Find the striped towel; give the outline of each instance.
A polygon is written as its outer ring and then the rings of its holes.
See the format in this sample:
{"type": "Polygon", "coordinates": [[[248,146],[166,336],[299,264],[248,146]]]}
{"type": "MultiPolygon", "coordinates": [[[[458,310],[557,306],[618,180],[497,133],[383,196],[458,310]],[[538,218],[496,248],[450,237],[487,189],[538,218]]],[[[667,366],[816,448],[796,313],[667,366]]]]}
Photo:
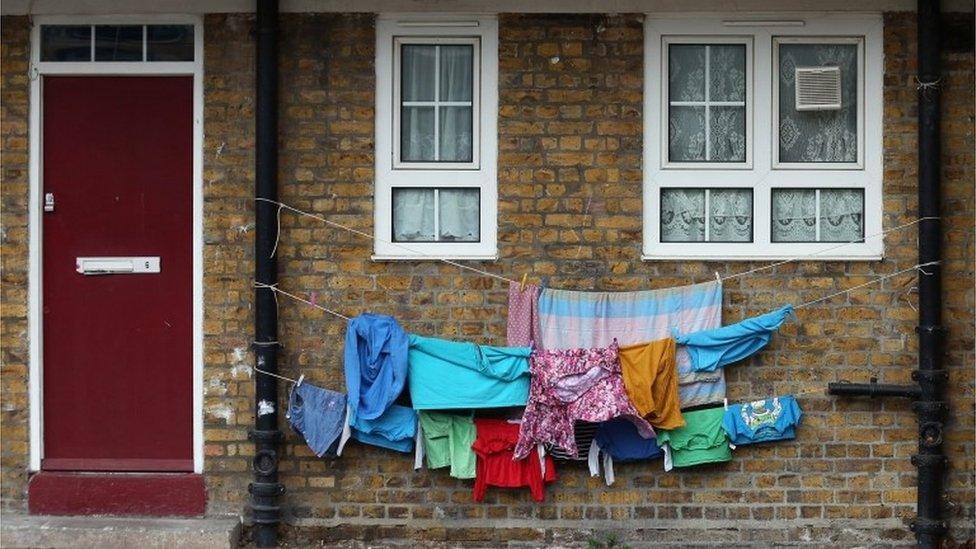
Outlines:
{"type": "MultiPolygon", "coordinates": [[[[672,336],[673,332],[688,333],[721,327],[722,285],[716,281],[704,283],[665,289],[628,292],[590,292],[542,289],[538,300],[539,338],[538,345],[544,349],[586,348],[608,346],[615,338],[620,346],[648,342],[672,336]]],[[[723,401],[725,394],[725,380],[722,370],[711,372],[696,372],[692,370],[689,355],[684,347],[678,346],[676,356],[679,384],[679,397],[682,408],[723,401]]]]}

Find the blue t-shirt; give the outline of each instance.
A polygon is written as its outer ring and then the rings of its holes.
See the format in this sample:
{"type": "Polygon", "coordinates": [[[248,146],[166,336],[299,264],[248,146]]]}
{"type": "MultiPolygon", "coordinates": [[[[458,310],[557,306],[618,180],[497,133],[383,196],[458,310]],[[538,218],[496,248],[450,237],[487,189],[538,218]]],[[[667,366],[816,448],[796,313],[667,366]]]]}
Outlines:
{"type": "Polygon", "coordinates": [[[527,404],[530,383],[529,362],[528,358],[532,350],[528,347],[501,347],[483,346],[468,342],[459,342],[415,335],[409,335],[409,364],[408,383],[412,405],[415,410],[468,409],[519,406],[527,404]]]}
{"type": "Polygon", "coordinates": [[[598,445],[600,450],[610,455],[615,461],[624,462],[657,458],[663,455],[663,451],[657,443],[656,438],[645,438],[641,437],[635,425],[630,420],[620,417],[599,424],[593,442],[598,445]]]}
{"type": "Polygon", "coordinates": [[[723,419],[723,427],[734,445],[743,445],[770,441],[795,439],[795,426],[800,423],[802,412],[794,396],[788,395],[763,400],[728,406],[723,419]]]}
{"type": "Polygon", "coordinates": [[[767,345],[773,332],[777,330],[793,310],[792,305],[786,305],[777,310],[741,321],[737,323],[713,329],[675,336],[676,343],[686,347],[690,356],[693,371],[714,371],[718,368],[746,358],[757,352],[767,345]]]}

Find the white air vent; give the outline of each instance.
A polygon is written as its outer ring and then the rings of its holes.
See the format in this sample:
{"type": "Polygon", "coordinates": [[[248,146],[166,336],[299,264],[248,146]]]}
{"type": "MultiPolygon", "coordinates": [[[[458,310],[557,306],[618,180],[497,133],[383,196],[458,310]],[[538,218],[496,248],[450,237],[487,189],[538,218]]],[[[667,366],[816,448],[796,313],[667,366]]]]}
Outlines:
{"type": "Polygon", "coordinates": [[[824,110],[840,110],[842,105],[841,94],[841,75],[839,66],[829,66],[827,67],[796,67],[795,72],[795,107],[797,111],[824,110]]]}

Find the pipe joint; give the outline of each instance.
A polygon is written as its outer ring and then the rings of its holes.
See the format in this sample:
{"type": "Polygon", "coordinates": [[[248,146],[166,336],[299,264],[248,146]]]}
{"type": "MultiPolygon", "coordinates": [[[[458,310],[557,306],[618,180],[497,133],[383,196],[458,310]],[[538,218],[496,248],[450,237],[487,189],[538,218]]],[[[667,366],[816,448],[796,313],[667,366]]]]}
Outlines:
{"type": "Polygon", "coordinates": [[[947,532],[948,528],[946,521],[942,520],[935,520],[918,517],[912,521],[909,527],[912,531],[918,534],[936,535],[939,536],[943,535],[947,532]]]}
{"type": "Polygon", "coordinates": [[[263,430],[253,429],[248,431],[248,439],[257,443],[278,444],[284,439],[283,434],[278,430],[263,430]]]}
{"type": "Polygon", "coordinates": [[[947,466],[948,460],[946,456],[941,454],[913,454],[910,460],[913,465],[920,469],[930,469],[934,468],[943,469],[947,466]]]}
{"type": "Polygon", "coordinates": [[[252,462],[253,471],[258,475],[268,476],[272,475],[277,471],[278,461],[277,452],[273,449],[263,449],[256,452],[252,462]]]}
{"type": "Polygon", "coordinates": [[[939,370],[916,370],[912,372],[911,377],[912,381],[931,383],[940,383],[948,381],[948,371],[943,369],[939,370]]]}

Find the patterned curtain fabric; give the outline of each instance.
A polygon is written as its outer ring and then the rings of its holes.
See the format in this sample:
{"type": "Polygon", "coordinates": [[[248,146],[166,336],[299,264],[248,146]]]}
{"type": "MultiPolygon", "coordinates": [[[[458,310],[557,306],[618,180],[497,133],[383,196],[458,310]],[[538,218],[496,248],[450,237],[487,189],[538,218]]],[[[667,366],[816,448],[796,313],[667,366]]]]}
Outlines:
{"type": "Polygon", "coordinates": [[[752,241],[753,214],[752,191],[748,189],[712,189],[709,193],[710,206],[709,221],[709,240],[713,242],[748,242],[752,241]]]}
{"type": "Polygon", "coordinates": [[[820,213],[816,212],[816,189],[774,189],[772,196],[772,241],[777,242],[815,242],[818,222],[820,226],[820,242],[848,242],[861,240],[864,236],[863,216],[864,194],[862,189],[820,189],[820,213]]]}
{"type": "Polygon", "coordinates": [[[779,161],[784,162],[857,162],[857,89],[858,73],[857,44],[797,44],[785,43],[779,45],[779,161]],[[796,111],[795,106],[795,68],[800,67],[818,67],[823,66],[839,66],[841,73],[842,108],[838,110],[812,111],[796,111]]]}
{"type": "Polygon", "coordinates": [[[746,137],[745,132],[746,122],[745,101],[746,97],[745,46],[736,44],[723,45],[673,44],[669,48],[669,159],[673,162],[741,162],[745,160],[746,137]],[[741,102],[743,105],[712,105],[716,102],[741,102]],[[709,72],[706,76],[706,57],[709,72]]]}
{"type": "Polygon", "coordinates": [[[394,241],[414,241],[419,242],[435,240],[434,215],[434,189],[393,189],[393,223],[394,241]]]}
{"type": "Polygon", "coordinates": [[[439,196],[440,203],[439,212],[439,240],[450,241],[480,241],[480,192],[476,189],[439,189],[439,196]]]}

